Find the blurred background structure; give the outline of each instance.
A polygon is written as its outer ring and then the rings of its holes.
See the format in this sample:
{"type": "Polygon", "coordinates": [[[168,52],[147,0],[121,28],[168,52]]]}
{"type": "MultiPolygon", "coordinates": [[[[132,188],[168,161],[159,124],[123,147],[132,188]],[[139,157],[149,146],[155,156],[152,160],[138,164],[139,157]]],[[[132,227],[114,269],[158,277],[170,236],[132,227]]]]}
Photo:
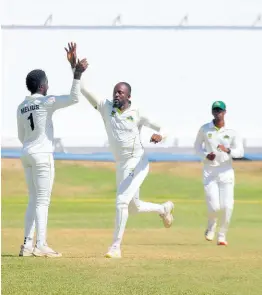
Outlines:
{"type": "Polygon", "coordinates": [[[102,26],[119,25],[144,25],[175,26],[180,25],[203,26],[261,26],[262,2],[259,0],[167,0],[160,1],[156,0],[75,0],[73,4],[76,9],[72,10],[72,5],[65,1],[62,5],[61,1],[47,0],[44,2],[37,0],[4,0],[2,10],[2,25],[35,25],[72,26],[78,25],[83,26],[104,25],[102,26]]]}
{"type": "MultiPolygon", "coordinates": [[[[48,76],[50,85],[49,94],[64,94],[70,91],[72,76],[64,54],[64,47],[69,40],[78,43],[79,56],[88,58],[90,65],[83,78],[90,90],[102,98],[110,98],[114,84],[124,80],[130,83],[133,89],[132,98],[143,110],[168,129],[170,135],[167,141],[158,146],[151,145],[148,140],[152,131],[145,129],[142,133],[142,141],[150,154],[165,154],[168,159],[195,159],[193,145],[196,134],[201,125],[211,120],[211,103],[216,100],[224,100],[228,106],[227,123],[238,131],[243,137],[248,157],[262,158],[262,126],[261,122],[262,98],[261,78],[262,64],[262,0],[163,0],[110,0],[74,0],[74,10],[70,3],[57,1],[4,0],[2,12],[2,50],[1,137],[2,155],[16,155],[20,148],[20,144],[17,138],[16,119],[16,108],[27,93],[25,85],[26,73],[35,68],[43,68],[48,76]]],[[[100,116],[83,97],[78,105],[57,112],[54,117],[55,133],[56,139],[55,146],[56,152],[78,154],[103,153],[104,157],[109,158],[107,139],[100,116]]]]}

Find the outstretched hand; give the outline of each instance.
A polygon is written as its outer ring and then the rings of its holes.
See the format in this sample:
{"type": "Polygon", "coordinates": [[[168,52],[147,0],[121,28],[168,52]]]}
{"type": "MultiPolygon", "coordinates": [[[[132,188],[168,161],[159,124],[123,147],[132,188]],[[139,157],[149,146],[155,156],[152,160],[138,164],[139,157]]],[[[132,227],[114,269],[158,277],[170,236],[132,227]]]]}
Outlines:
{"type": "Polygon", "coordinates": [[[88,66],[87,60],[86,59],[82,59],[80,62],[79,58],[75,68],[74,75],[74,79],[80,80],[82,74],[86,69],[88,66]]]}

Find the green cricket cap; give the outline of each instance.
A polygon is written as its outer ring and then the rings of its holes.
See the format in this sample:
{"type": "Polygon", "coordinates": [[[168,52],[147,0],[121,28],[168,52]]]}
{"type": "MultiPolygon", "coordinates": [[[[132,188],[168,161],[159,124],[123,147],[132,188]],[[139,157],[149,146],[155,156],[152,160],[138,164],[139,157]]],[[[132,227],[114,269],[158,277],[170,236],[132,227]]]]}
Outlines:
{"type": "Polygon", "coordinates": [[[219,108],[223,110],[226,110],[226,104],[222,101],[215,101],[212,105],[212,110],[215,108],[219,108]]]}

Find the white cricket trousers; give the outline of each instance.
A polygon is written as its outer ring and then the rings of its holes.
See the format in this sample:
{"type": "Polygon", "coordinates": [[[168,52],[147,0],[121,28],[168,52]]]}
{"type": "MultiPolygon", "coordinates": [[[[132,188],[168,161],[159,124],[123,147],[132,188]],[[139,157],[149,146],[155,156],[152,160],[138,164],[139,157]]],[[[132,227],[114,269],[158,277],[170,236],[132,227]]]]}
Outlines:
{"type": "Polygon", "coordinates": [[[123,237],[129,213],[154,212],[160,214],[164,214],[164,209],[163,205],[146,202],[140,200],[139,195],[140,186],[141,186],[149,171],[149,164],[146,156],[144,154],[142,157],[136,158],[130,158],[116,163],[116,180],[117,184],[116,207],[116,212],[115,229],[114,236],[113,247],[120,247],[123,237]]]}
{"type": "Polygon", "coordinates": [[[25,237],[24,244],[31,247],[33,242],[34,234],[36,227],[36,242],[37,246],[41,246],[46,244],[48,214],[50,200],[54,178],[54,161],[52,153],[37,153],[24,155],[21,158],[23,164],[28,190],[29,200],[25,216],[25,237]]]}
{"type": "Polygon", "coordinates": [[[229,225],[233,210],[234,204],[234,171],[232,167],[225,166],[227,167],[204,167],[203,174],[204,187],[208,212],[208,230],[215,232],[218,218],[219,216],[219,211],[221,214],[219,236],[225,236],[228,230],[229,225]]]}

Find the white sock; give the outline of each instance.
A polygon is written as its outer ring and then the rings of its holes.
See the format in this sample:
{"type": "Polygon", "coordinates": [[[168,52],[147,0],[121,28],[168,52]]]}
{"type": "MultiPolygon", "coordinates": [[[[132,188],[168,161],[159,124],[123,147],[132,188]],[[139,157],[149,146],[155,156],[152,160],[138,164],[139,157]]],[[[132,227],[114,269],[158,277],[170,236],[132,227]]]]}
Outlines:
{"type": "Polygon", "coordinates": [[[24,246],[27,248],[33,248],[33,239],[29,237],[25,237],[24,240],[24,246]]]}
{"type": "Polygon", "coordinates": [[[139,207],[138,211],[139,213],[148,212],[155,212],[159,214],[164,214],[165,212],[164,207],[163,205],[147,202],[141,201],[141,199],[139,203],[139,207]]]}
{"type": "Polygon", "coordinates": [[[41,205],[36,207],[36,228],[37,234],[36,243],[39,248],[40,245],[40,247],[46,244],[46,235],[47,229],[48,211],[48,205],[41,205]]]}
{"type": "Polygon", "coordinates": [[[35,203],[29,202],[29,204],[28,204],[25,216],[25,226],[24,237],[25,237],[24,241],[24,245],[31,246],[33,242],[34,235],[35,229],[35,216],[36,212],[35,203]]]}
{"type": "Polygon", "coordinates": [[[119,248],[121,248],[120,247],[123,237],[126,225],[128,218],[128,206],[126,205],[117,205],[116,212],[116,219],[115,226],[114,239],[112,247],[119,248]]]}
{"type": "Polygon", "coordinates": [[[29,247],[33,247],[33,242],[35,227],[35,219],[33,222],[31,221],[26,220],[25,223],[25,231],[24,244],[25,246],[31,248],[29,247]]]}

